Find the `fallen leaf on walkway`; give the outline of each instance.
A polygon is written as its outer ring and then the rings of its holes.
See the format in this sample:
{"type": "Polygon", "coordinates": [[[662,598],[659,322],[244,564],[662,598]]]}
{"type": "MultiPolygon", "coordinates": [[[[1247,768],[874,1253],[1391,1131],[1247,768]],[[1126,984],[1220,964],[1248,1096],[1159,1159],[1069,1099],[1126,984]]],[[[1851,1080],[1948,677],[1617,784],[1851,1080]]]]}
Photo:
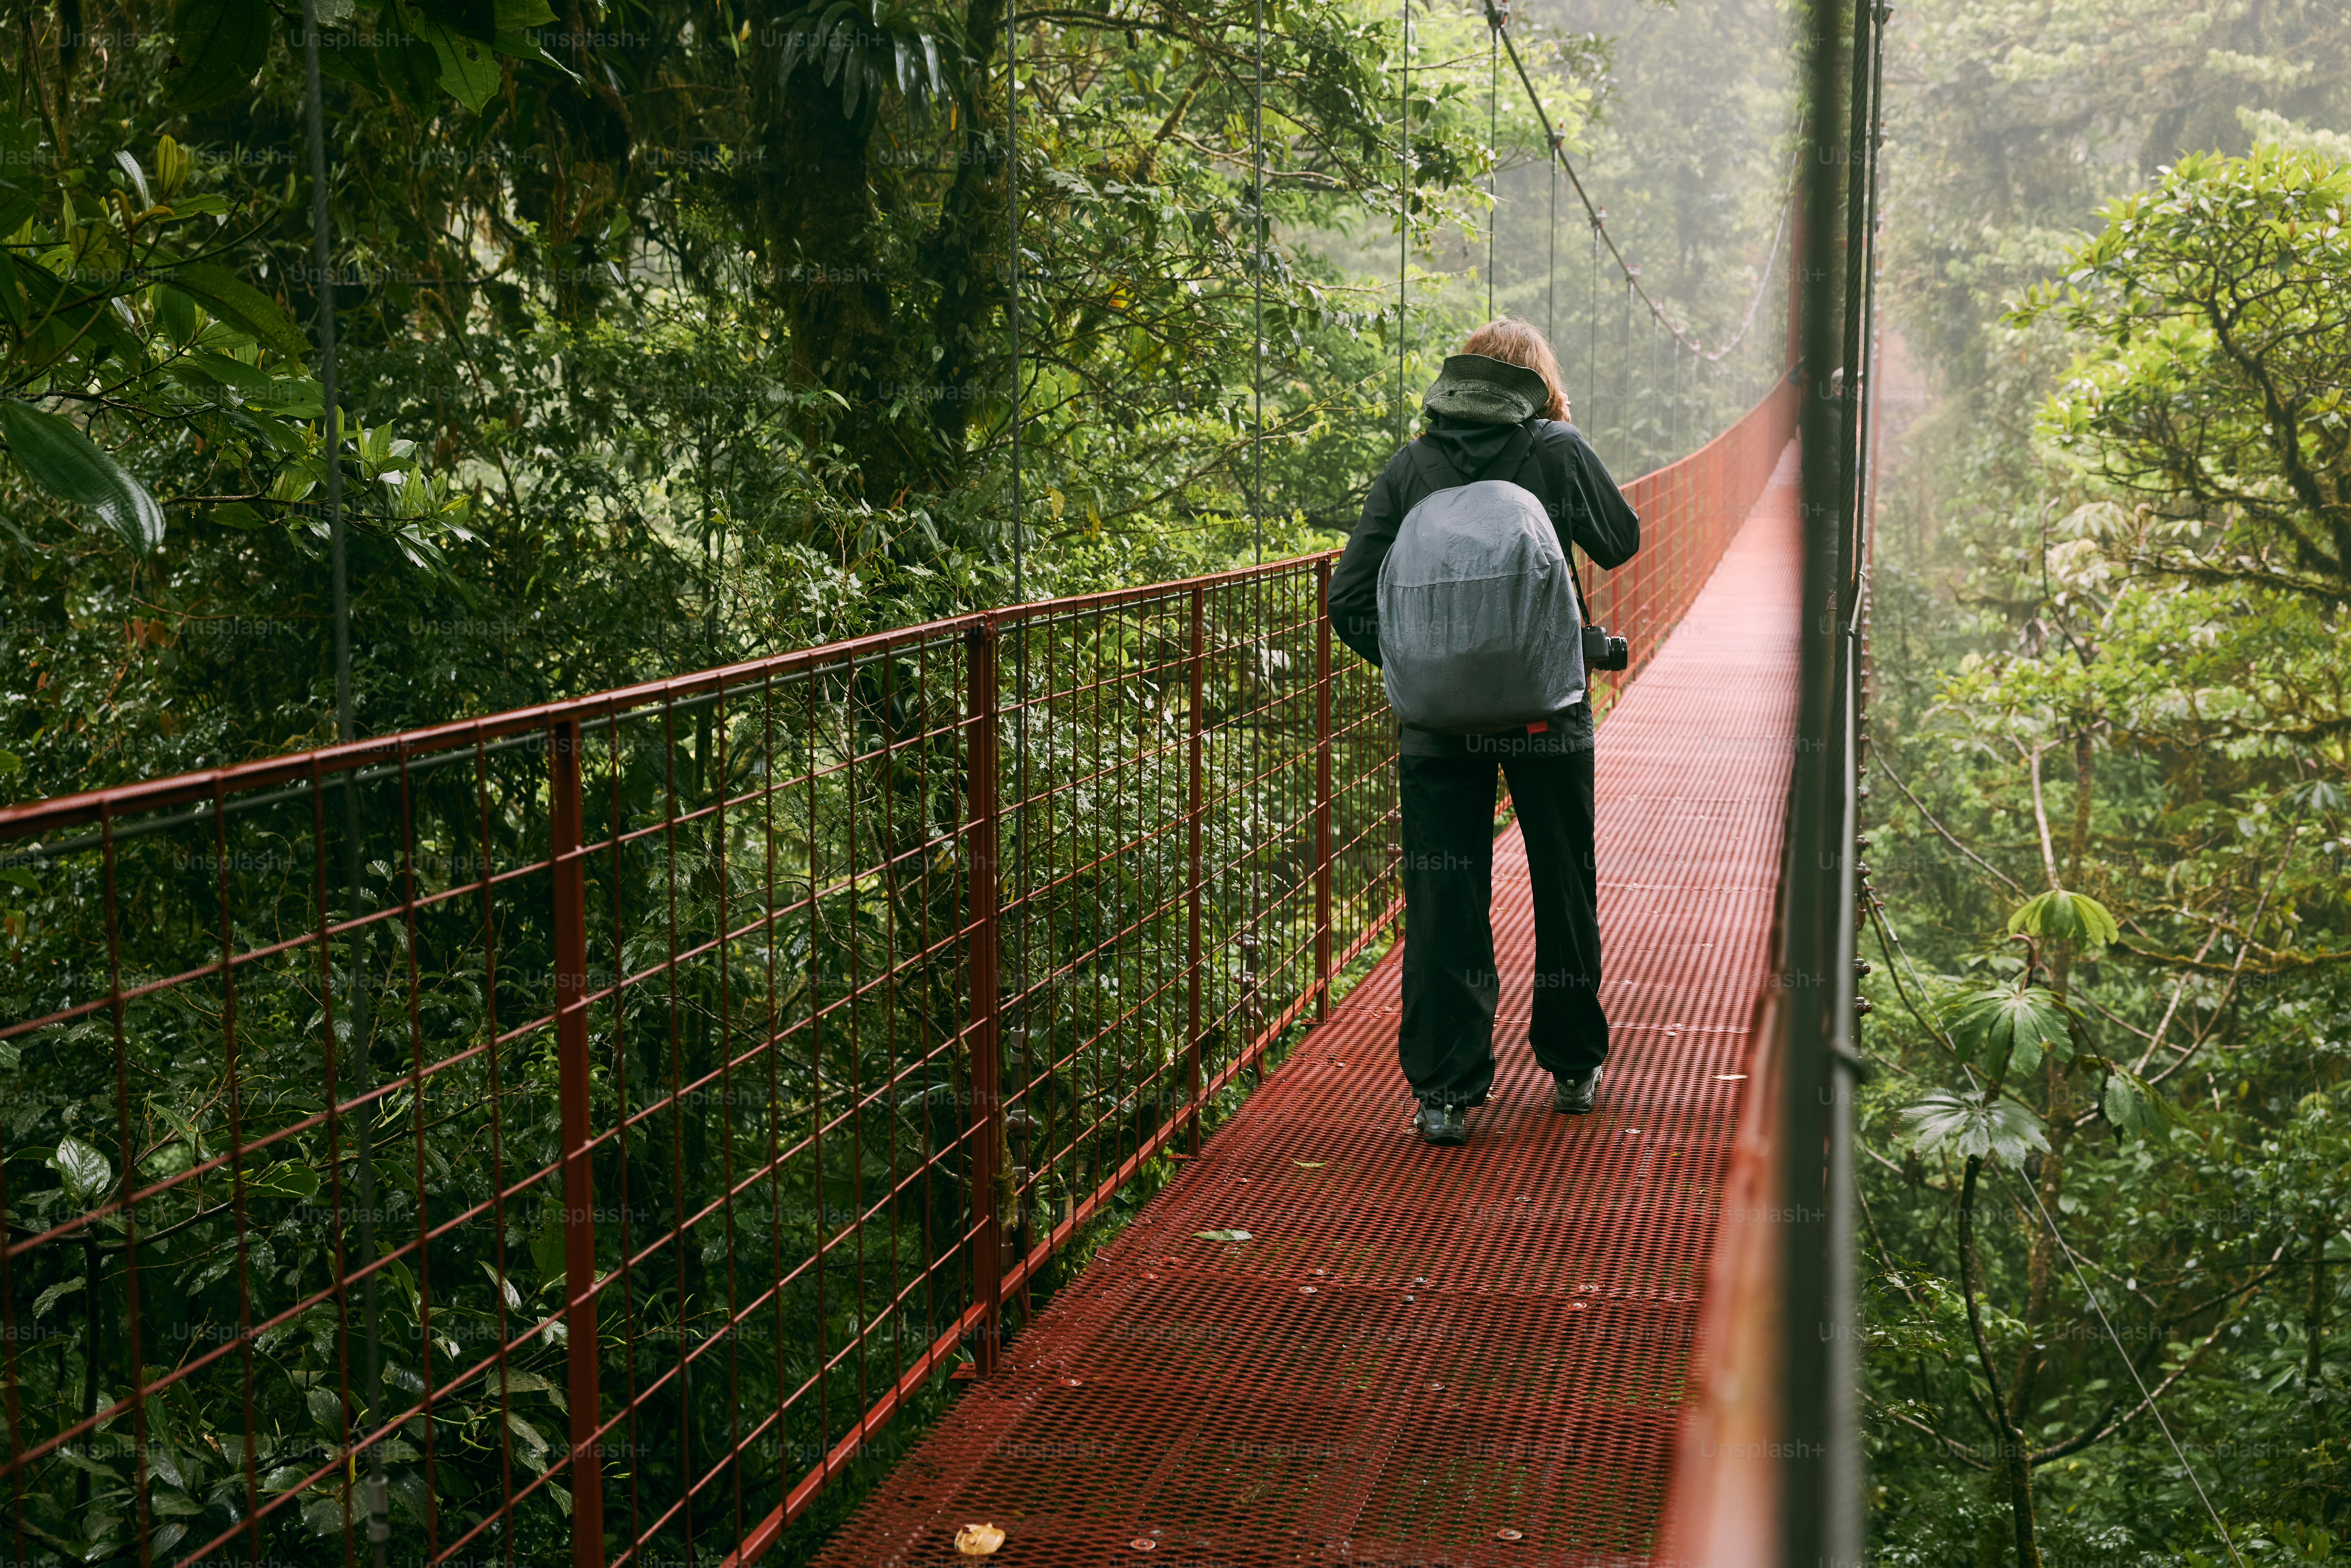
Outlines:
{"type": "Polygon", "coordinates": [[[1205,1230],[1194,1233],[1195,1238],[1223,1242],[1246,1242],[1253,1239],[1252,1234],[1243,1228],[1205,1230]]]}
{"type": "Polygon", "coordinates": [[[1292,1160],[1294,1165],[1303,1168],[1322,1168],[1328,1163],[1324,1161],[1292,1160]]]}
{"type": "Polygon", "coordinates": [[[1004,1531],[990,1523],[966,1524],[954,1538],[954,1543],[958,1552],[965,1555],[977,1556],[993,1554],[1004,1542],[1007,1537],[1004,1531]]]}
{"type": "Polygon", "coordinates": [[[1496,1539],[1511,1542],[1523,1539],[1522,1531],[1513,1529],[1505,1528],[1499,1530],[1496,1533],[1496,1539]]]}

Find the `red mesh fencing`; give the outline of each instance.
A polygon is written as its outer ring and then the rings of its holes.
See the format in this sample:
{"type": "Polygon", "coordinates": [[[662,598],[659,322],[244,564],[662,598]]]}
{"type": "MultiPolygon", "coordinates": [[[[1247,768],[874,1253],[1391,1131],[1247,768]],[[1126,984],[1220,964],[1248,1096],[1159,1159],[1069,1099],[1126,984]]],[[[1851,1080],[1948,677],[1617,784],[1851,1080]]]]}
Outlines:
{"type": "Polygon", "coordinates": [[[1743,523],[1794,434],[1799,395],[1793,383],[1782,380],[1736,423],[1686,458],[1630,481],[1623,491],[1643,520],[1643,548],[1631,562],[1613,572],[1600,573],[1587,585],[1594,622],[1630,638],[1631,667],[1595,682],[1595,710],[1602,711],[1644,667],[1680,622],[1743,523]]]}
{"type": "MultiPolygon", "coordinates": [[[[1201,1113],[1330,1009],[1335,977],[1393,925],[1393,733],[1375,675],[1329,637],[1326,555],[1194,580],[992,612],[518,712],[0,810],[0,860],[25,877],[0,1010],[0,1373],[10,1549],[155,1562],[359,1563],[377,1551],[413,1563],[679,1563],[767,1544],[900,1411],[961,1362],[984,1378],[1080,1233],[1155,1154],[1196,1146],[1201,1113]]],[[[1777,392],[1723,439],[1631,487],[1649,541],[1635,567],[1597,584],[1594,609],[1647,660],[1712,569],[1786,399],[1777,392]]]]}

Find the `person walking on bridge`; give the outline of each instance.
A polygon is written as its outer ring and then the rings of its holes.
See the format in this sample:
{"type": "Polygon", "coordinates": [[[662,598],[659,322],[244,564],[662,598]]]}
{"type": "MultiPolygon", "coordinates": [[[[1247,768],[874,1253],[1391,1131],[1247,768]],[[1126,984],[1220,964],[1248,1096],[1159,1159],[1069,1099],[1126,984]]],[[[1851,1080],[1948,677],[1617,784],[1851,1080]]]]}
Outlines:
{"type": "Polygon", "coordinates": [[[1597,993],[1601,974],[1594,849],[1594,734],[1586,669],[1621,667],[1625,643],[1587,624],[1572,551],[1579,546],[1603,569],[1621,566],[1639,549],[1639,520],[1584,435],[1571,423],[1552,350],[1532,325],[1507,317],[1479,327],[1445,364],[1424,400],[1425,427],[1379,473],[1329,587],[1335,633],[1381,672],[1398,720],[1405,929],[1400,1062],[1418,1103],[1415,1125],[1429,1144],[1465,1144],[1468,1110],[1486,1102],[1496,1070],[1492,1036],[1499,988],[1489,916],[1496,768],[1505,776],[1527,854],[1537,940],[1529,1044],[1553,1081],[1553,1107],[1570,1114],[1593,1109],[1609,1030],[1597,993]]]}

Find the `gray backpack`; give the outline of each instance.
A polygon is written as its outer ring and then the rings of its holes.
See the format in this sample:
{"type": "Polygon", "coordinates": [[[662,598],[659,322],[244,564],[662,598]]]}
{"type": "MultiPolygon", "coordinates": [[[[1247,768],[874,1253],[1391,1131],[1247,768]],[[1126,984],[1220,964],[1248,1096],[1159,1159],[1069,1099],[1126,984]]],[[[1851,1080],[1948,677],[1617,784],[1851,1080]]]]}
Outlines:
{"type": "MultiPolygon", "coordinates": [[[[1413,447],[1419,481],[1433,486],[1406,513],[1379,573],[1377,604],[1383,679],[1391,706],[1407,727],[1471,735],[1516,728],[1552,716],[1583,699],[1586,683],[1579,601],[1560,536],[1540,498],[1516,482],[1481,476],[1468,483],[1426,442],[1413,447]]],[[[1516,473],[1534,438],[1523,425],[1484,475],[1516,473]]]]}

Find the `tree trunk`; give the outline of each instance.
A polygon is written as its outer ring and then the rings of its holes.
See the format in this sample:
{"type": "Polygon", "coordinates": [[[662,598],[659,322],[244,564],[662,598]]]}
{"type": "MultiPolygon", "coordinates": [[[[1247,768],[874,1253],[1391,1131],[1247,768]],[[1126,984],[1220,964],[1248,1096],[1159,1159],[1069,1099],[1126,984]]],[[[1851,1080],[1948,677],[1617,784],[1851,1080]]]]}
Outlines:
{"type": "Polygon", "coordinates": [[[755,214],[768,290],[780,310],[789,340],[789,374],[797,387],[837,392],[848,406],[799,415],[795,433],[807,441],[837,441],[861,476],[863,499],[885,505],[903,488],[914,459],[904,434],[886,414],[886,392],[902,369],[883,256],[871,157],[879,114],[871,91],[861,96],[855,114],[845,112],[841,80],[824,84],[820,68],[803,60],[787,81],[778,78],[785,35],[773,26],[755,29],[752,58],[755,214]]]}
{"type": "MultiPolygon", "coordinates": [[[[993,115],[991,99],[982,90],[959,108],[962,132],[956,145],[958,162],[953,183],[941,203],[939,218],[923,246],[935,289],[931,332],[938,352],[930,415],[943,481],[957,476],[977,395],[984,389],[1013,394],[1013,387],[987,387],[1007,348],[998,316],[1009,297],[1005,120],[993,115]]],[[[1002,39],[1003,8],[992,0],[968,0],[963,31],[975,68],[972,79],[981,80],[1002,39]]]]}
{"type": "Polygon", "coordinates": [[[2085,727],[2077,731],[2074,742],[2076,770],[2072,831],[2068,859],[2067,887],[2079,891],[2089,839],[2094,792],[2094,747],[2090,730],[2085,727]]]}
{"type": "Polygon", "coordinates": [[[1981,1291],[1981,1268],[1974,1234],[1974,1202],[1982,1164],[1980,1155],[1967,1159],[1959,1210],[1959,1238],[1962,1291],[1970,1331],[1985,1378],[1989,1410],[1997,1424],[1995,1433],[2013,1525],[2017,1568],[2042,1568],[2035,1538],[2029,1462],[2022,1433],[2011,1416],[1997,1377],[1989,1343],[1983,1333],[1978,1298],[1981,1291]]]}
{"type": "Polygon", "coordinates": [[[2317,1437],[2323,1439],[2326,1430],[2325,1404],[2321,1395],[2326,1299],[2325,1291],[2325,1249],[2329,1228],[2323,1218],[2314,1230],[2311,1244],[2310,1274],[2304,1317],[2305,1343],[2304,1390],[2312,1410],[2317,1437]]]}

